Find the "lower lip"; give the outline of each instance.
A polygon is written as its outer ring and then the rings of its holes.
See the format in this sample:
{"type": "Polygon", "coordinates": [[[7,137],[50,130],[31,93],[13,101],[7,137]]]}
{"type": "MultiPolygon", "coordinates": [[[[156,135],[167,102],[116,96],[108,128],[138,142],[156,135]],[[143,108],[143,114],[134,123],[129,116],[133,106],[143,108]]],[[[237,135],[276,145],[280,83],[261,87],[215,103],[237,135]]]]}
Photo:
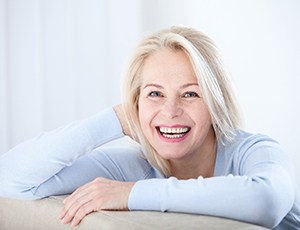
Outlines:
{"type": "Polygon", "coordinates": [[[168,138],[163,136],[157,128],[157,132],[160,139],[165,142],[171,143],[175,143],[183,141],[188,135],[189,135],[190,131],[181,137],[177,138],[168,138]]]}

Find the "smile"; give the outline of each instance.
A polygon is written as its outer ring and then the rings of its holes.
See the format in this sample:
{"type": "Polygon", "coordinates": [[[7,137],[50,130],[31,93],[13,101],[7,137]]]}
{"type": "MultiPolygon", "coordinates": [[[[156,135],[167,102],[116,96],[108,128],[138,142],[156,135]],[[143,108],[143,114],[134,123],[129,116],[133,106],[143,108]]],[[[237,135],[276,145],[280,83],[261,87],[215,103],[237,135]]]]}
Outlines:
{"type": "Polygon", "coordinates": [[[188,127],[157,127],[157,128],[159,132],[163,138],[172,139],[182,139],[190,130],[190,128],[188,127]]]}

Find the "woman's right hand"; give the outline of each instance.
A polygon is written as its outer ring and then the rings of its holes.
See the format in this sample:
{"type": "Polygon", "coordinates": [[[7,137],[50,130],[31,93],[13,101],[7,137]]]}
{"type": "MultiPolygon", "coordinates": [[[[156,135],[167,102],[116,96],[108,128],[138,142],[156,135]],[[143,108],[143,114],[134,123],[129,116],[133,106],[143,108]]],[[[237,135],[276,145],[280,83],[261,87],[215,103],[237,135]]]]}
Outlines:
{"type": "Polygon", "coordinates": [[[130,136],[132,139],[132,136],[130,132],[128,123],[125,117],[126,117],[122,106],[121,104],[114,106],[113,108],[121,124],[124,134],[130,136]]]}
{"type": "Polygon", "coordinates": [[[135,182],[127,182],[105,179],[107,178],[100,178],[100,177],[80,187],[63,201],[64,208],[59,217],[65,225],[72,222],[72,226],[77,226],[85,216],[92,212],[103,210],[128,210],[128,203],[129,195],[135,182]]]}

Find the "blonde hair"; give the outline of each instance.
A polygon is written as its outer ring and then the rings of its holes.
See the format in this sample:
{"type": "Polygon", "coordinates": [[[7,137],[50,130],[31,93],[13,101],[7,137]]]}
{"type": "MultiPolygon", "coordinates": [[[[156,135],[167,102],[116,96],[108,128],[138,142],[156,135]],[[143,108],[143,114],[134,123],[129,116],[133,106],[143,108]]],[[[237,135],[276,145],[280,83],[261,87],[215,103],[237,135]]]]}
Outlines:
{"type": "Polygon", "coordinates": [[[139,122],[138,111],[138,103],[142,81],[141,72],[146,59],[155,52],[165,49],[170,49],[174,51],[180,50],[185,52],[191,63],[199,84],[203,99],[207,106],[210,113],[214,130],[218,141],[223,137],[228,141],[234,140],[234,130],[242,128],[242,121],[240,111],[229,75],[224,66],[217,48],[212,40],[204,34],[192,28],[180,27],[170,27],[172,28],[162,30],[144,39],[136,48],[128,64],[128,67],[124,75],[122,92],[123,106],[128,122],[130,131],[134,139],[142,145],[146,152],[146,156],[152,165],[157,168],[166,176],[171,175],[169,162],[161,157],[155,150],[144,136],[139,122]]]}

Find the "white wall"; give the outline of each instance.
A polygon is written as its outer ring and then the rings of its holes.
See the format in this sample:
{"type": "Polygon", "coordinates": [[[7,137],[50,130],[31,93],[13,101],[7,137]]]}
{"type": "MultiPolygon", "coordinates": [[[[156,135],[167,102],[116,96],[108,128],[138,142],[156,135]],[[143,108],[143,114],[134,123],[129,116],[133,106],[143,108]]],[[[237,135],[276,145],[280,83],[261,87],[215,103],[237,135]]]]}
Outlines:
{"type": "Polygon", "coordinates": [[[1,90],[0,135],[0,153],[5,152],[9,148],[43,130],[49,130],[73,120],[88,116],[106,107],[119,102],[119,80],[122,66],[129,52],[135,44],[140,32],[140,13],[138,0],[130,0],[132,7],[128,7],[128,1],[108,0],[103,1],[93,0],[84,1],[74,0],[55,0],[51,1],[35,0],[0,0],[0,84],[1,90]]]}
{"type": "Polygon", "coordinates": [[[298,151],[298,143],[300,135],[300,108],[300,67],[299,63],[300,57],[300,1],[294,0],[173,0],[132,0],[128,1],[108,0],[55,0],[51,1],[33,0],[0,0],[0,155],[19,142],[35,135],[42,130],[48,130],[73,120],[88,116],[105,107],[120,102],[119,87],[120,74],[129,52],[142,35],[164,27],[177,24],[195,27],[211,36],[219,46],[233,76],[246,119],[246,129],[252,132],[259,132],[268,134],[281,142],[293,161],[297,169],[297,178],[300,178],[300,155],[298,151]]]}

